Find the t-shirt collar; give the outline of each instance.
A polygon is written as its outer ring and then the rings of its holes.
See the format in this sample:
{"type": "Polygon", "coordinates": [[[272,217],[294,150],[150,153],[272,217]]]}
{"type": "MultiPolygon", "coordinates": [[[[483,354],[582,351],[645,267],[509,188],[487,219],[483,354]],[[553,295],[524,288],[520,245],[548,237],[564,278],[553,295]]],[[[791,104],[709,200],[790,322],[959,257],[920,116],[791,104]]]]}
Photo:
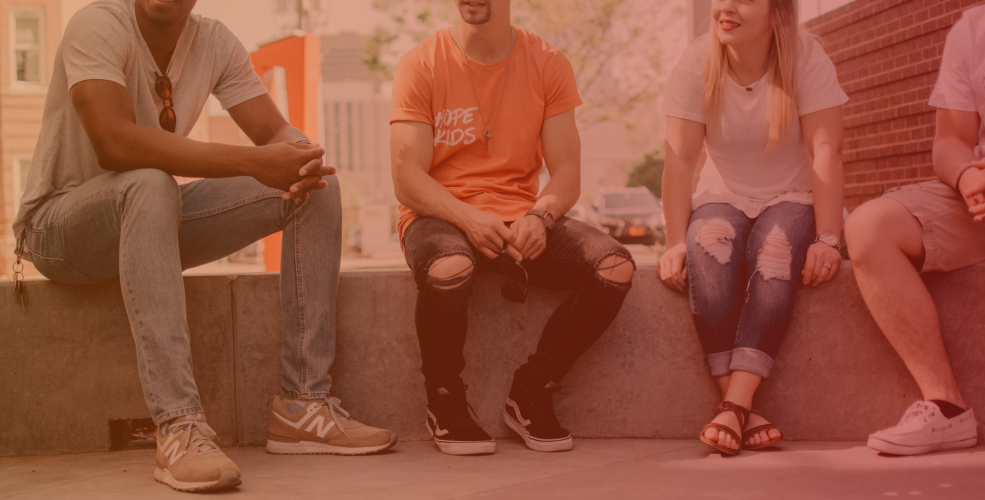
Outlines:
{"type": "Polygon", "coordinates": [[[155,60],[141,33],[135,14],[135,2],[128,2],[130,5],[131,21],[138,40],[136,44],[151,68],[156,72],[165,71],[175,87],[180,79],[183,67],[191,48],[192,42],[198,27],[198,16],[194,13],[190,15],[176,45],[169,67],[159,69],[155,60]]]}
{"type": "MultiPolygon", "coordinates": [[[[473,70],[486,71],[494,71],[504,68],[509,63],[510,59],[515,57],[522,43],[524,32],[520,27],[511,24],[517,31],[517,38],[508,56],[494,64],[488,65],[480,63],[470,58],[467,59],[467,62],[473,70]]],[[[465,63],[466,57],[458,44],[452,36],[451,32],[455,27],[450,27],[443,33],[448,39],[454,50],[455,58],[465,63]]]]}

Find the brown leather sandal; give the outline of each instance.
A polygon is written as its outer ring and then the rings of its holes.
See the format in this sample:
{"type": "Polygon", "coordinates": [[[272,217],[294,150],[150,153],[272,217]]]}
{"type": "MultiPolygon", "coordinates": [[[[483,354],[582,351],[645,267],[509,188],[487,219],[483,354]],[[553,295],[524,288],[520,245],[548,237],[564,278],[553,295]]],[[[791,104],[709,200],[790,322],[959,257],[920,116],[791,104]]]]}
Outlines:
{"type": "MultiPolygon", "coordinates": [[[[747,450],[757,450],[773,446],[781,442],[785,439],[781,431],[772,424],[765,424],[749,429],[743,433],[743,447],[747,450]],[[758,445],[752,444],[744,444],[748,436],[753,436],[758,433],[765,432],[767,433],[771,430],[775,430],[780,433],[780,437],[775,439],[770,439],[763,443],[758,445]]],[[[762,414],[755,410],[750,410],[750,413],[753,413],[762,417],[762,414]]]]}
{"type": "MultiPolygon", "coordinates": [[[[743,445],[742,439],[736,431],[725,425],[713,422],[708,424],[703,428],[699,437],[701,441],[727,455],[736,455],[740,453],[743,445]],[[713,441],[705,437],[705,432],[710,428],[722,431],[731,436],[738,445],[738,449],[731,449],[719,445],[717,441],[713,441]]],[[[729,411],[734,413],[738,421],[740,431],[744,426],[747,420],[750,410],[741,406],[728,401],[723,401],[715,413],[713,418],[724,412],[729,411]]]]}

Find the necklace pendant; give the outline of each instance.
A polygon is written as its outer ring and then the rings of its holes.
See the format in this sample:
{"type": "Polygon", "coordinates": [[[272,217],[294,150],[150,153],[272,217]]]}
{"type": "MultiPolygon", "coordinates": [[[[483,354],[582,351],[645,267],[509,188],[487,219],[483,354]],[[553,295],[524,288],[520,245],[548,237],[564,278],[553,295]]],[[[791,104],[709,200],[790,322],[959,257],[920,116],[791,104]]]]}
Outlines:
{"type": "Polygon", "coordinates": [[[485,149],[488,153],[489,149],[489,141],[491,138],[491,133],[489,130],[485,130],[483,134],[485,145],[485,149]]]}

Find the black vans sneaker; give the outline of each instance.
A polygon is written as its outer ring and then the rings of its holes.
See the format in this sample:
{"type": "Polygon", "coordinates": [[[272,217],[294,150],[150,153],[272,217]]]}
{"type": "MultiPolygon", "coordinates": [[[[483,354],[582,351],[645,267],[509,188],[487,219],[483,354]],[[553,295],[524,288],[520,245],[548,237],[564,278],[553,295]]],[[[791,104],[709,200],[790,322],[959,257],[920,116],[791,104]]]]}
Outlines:
{"type": "Polygon", "coordinates": [[[465,394],[466,386],[455,392],[442,388],[428,395],[428,406],[427,425],[439,450],[444,453],[452,455],[468,455],[491,454],[496,452],[496,443],[473,419],[469,413],[470,407],[467,402],[465,394]]]}
{"type": "Polygon", "coordinates": [[[558,421],[554,413],[552,399],[554,392],[561,388],[552,384],[548,387],[534,387],[515,381],[506,401],[503,417],[506,424],[523,438],[527,447],[533,450],[544,452],[566,451],[573,449],[573,440],[570,432],[563,428],[558,421]]]}

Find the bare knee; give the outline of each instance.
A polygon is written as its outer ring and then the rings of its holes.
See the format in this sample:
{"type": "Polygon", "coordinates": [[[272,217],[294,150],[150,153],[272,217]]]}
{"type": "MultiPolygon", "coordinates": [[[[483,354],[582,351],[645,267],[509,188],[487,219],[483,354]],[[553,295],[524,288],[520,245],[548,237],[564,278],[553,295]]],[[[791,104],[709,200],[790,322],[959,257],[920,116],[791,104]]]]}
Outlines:
{"type": "Polygon", "coordinates": [[[872,260],[884,257],[890,252],[902,252],[912,259],[922,258],[923,253],[922,232],[922,225],[902,204],[892,199],[881,198],[866,203],[856,209],[849,218],[845,227],[845,236],[851,258],[854,263],[863,265],[872,260]]]}
{"type": "Polygon", "coordinates": [[[632,261],[626,257],[619,255],[612,255],[602,260],[597,269],[598,275],[602,278],[608,281],[621,284],[631,282],[635,271],[635,267],[632,261]]]}
{"type": "Polygon", "coordinates": [[[433,262],[428,271],[428,279],[432,288],[440,290],[450,290],[460,287],[467,282],[474,272],[474,263],[468,256],[458,254],[445,257],[441,257],[433,262]]]}

